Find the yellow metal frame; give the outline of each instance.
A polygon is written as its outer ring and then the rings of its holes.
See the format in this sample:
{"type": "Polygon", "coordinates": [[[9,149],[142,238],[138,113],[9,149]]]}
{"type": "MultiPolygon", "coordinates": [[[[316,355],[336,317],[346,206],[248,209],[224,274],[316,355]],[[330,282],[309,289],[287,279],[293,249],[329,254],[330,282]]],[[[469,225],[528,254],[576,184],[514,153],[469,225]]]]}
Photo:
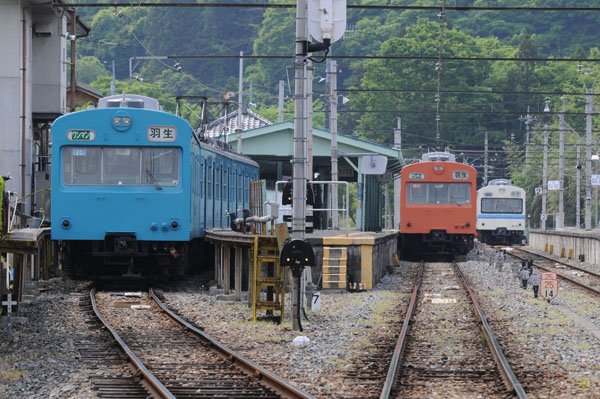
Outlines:
{"type": "Polygon", "coordinates": [[[280,324],[283,322],[285,305],[284,301],[285,297],[285,289],[284,280],[279,261],[279,247],[275,236],[265,236],[257,235],[254,238],[253,251],[253,298],[252,303],[253,321],[256,321],[256,310],[260,309],[269,311],[280,310],[280,324]],[[263,286],[275,288],[273,301],[261,301],[261,289],[263,286]],[[275,263],[275,276],[271,277],[262,275],[262,263],[275,263]]]}

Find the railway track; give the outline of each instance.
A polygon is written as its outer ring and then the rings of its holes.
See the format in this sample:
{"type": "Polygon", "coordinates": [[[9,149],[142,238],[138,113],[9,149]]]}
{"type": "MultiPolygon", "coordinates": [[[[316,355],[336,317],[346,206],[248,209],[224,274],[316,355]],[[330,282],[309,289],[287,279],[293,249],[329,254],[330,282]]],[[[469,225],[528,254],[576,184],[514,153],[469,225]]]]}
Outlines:
{"type": "Polygon", "coordinates": [[[115,293],[97,293],[93,289],[90,295],[92,305],[98,317],[109,331],[137,370],[136,378],[153,397],[162,398],[209,398],[220,397],[233,398],[313,398],[289,383],[232,351],[167,309],[151,289],[149,294],[133,298],[115,293]]]}
{"type": "Polygon", "coordinates": [[[514,248],[506,253],[521,260],[530,259],[534,260],[534,266],[546,271],[551,271],[556,272],[558,277],[586,290],[600,296],[600,274],[594,272],[565,262],[519,248],[514,248]]]}
{"type": "Polygon", "coordinates": [[[456,264],[426,264],[422,262],[404,322],[380,398],[419,398],[435,396],[449,398],[499,398],[512,397],[527,398],[525,393],[510,368],[466,279],[456,264]]]}

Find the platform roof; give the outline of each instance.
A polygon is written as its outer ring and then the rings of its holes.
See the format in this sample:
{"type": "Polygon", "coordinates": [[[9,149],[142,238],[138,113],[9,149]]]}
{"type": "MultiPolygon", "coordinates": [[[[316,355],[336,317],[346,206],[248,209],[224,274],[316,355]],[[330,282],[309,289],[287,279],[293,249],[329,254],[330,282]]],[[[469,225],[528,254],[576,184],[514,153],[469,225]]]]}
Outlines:
{"type": "MultiPolygon", "coordinates": [[[[293,140],[294,124],[291,120],[248,130],[242,132],[242,152],[256,160],[291,159],[293,155],[293,140]]],[[[401,151],[390,147],[374,143],[351,136],[337,134],[338,150],[342,158],[346,154],[371,153],[378,155],[386,156],[388,160],[387,171],[394,173],[398,173],[404,164],[401,151]]],[[[330,163],[331,153],[331,133],[327,130],[313,128],[313,163],[316,165],[320,163],[330,163]]],[[[226,136],[226,142],[230,144],[233,149],[237,149],[237,137],[234,133],[226,136]]],[[[348,158],[356,160],[357,156],[349,155],[348,158]]]]}

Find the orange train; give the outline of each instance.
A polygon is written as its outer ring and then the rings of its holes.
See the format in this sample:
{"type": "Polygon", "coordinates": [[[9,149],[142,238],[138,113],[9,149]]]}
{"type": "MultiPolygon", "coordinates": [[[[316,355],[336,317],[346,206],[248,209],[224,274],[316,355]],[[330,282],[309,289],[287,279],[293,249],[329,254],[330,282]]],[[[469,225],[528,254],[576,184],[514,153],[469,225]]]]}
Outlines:
{"type": "Polygon", "coordinates": [[[476,232],[476,176],[476,170],[471,166],[456,162],[454,155],[444,152],[431,152],[423,155],[420,162],[405,166],[401,172],[400,230],[399,249],[402,258],[415,258],[425,254],[452,256],[465,254],[472,249],[476,232]]]}

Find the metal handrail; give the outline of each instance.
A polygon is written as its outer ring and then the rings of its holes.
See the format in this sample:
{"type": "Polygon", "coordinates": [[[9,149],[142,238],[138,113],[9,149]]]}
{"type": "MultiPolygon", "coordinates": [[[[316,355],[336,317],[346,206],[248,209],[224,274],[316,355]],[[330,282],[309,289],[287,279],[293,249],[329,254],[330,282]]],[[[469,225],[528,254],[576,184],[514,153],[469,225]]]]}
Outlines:
{"type": "MultiPolygon", "coordinates": [[[[308,183],[313,184],[324,184],[339,185],[344,184],[346,188],[345,207],[341,208],[312,208],[313,211],[343,212],[345,216],[346,223],[346,227],[349,228],[349,183],[345,181],[308,181],[308,183]]],[[[275,191],[279,193],[278,186],[289,183],[289,181],[275,181],[275,191]]],[[[279,208],[280,211],[292,211],[292,206],[287,206],[281,205],[279,208]]]]}
{"type": "Polygon", "coordinates": [[[7,228],[7,232],[11,232],[11,228],[14,224],[16,216],[16,210],[18,203],[22,201],[24,202],[27,198],[31,197],[40,193],[42,194],[42,208],[41,206],[42,214],[42,218],[40,222],[40,226],[45,220],[45,210],[44,206],[45,202],[45,191],[51,191],[51,188],[44,188],[31,193],[22,197],[18,197],[15,199],[9,202],[9,215],[8,220],[9,222],[7,228]],[[14,210],[11,216],[10,211],[10,205],[14,204],[13,208],[14,210]]]}

